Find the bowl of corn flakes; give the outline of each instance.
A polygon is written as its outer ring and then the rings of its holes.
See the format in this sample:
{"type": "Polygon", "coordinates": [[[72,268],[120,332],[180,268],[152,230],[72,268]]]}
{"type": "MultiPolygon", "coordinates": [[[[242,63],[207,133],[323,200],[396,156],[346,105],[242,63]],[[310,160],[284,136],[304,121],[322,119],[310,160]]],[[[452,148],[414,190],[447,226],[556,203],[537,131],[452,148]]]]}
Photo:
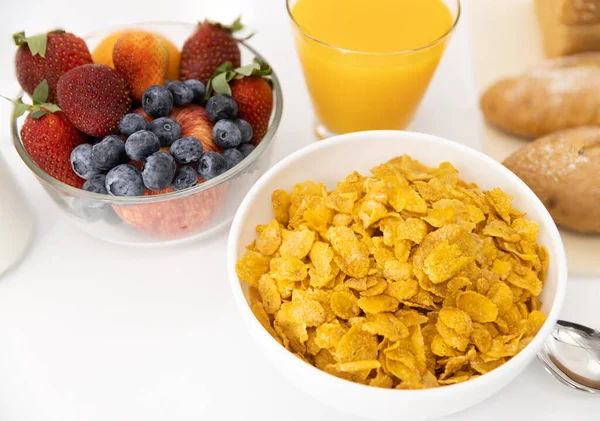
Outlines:
{"type": "Polygon", "coordinates": [[[324,403],[346,413],[378,420],[425,420],[454,413],[482,401],[510,383],[535,357],[556,321],[564,298],[568,271],[562,242],[550,215],[531,190],[510,171],[486,155],[455,142],[429,135],[398,131],[371,131],[342,135],[305,147],[275,165],[253,186],[237,211],[229,236],[228,270],[235,300],[248,330],[269,361],[293,384],[324,403]]]}

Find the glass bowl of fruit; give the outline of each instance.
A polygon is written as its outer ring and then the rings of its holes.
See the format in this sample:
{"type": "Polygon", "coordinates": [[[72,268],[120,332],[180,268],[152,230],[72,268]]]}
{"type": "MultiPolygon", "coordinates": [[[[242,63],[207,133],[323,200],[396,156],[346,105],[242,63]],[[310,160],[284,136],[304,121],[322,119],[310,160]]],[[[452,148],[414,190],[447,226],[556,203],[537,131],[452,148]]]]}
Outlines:
{"type": "Polygon", "coordinates": [[[83,39],[62,30],[29,37],[22,33],[13,36],[18,47],[15,60],[16,74],[26,97],[15,101],[12,131],[15,148],[24,162],[71,221],[88,234],[110,242],[148,246],[170,244],[204,237],[229,224],[247,191],[268,168],[274,139],[282,114],[282,92],[278,79],[260,54],[233,33],[241,28],[239,20],[228,26],[205,20],[198,24],[171,22],[143,23],[99,32],[83,39]]]}

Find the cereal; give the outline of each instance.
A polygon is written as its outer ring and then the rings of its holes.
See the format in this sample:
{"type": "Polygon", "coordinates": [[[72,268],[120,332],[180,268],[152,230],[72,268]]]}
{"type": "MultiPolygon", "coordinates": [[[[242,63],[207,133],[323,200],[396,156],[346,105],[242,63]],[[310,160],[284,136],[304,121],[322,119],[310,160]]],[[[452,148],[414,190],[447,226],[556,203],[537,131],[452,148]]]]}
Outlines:
{"type": "Polygon", "coordinates": [[[358,305],[360,309],[364,311],[365,314],[373,314],[385,312],[392,312],[398,309],[399,302],[396,298],[386,295],[379,295],[377,296],[363,297],[358,300],[358,305]]]}
{"type": "Polygon", "coordinates": [[[275,218],[279,223],[283,225],[287,225],[289,221],[290,201],[290,197],[289,193],[284,190],[275,190],[272,194],[272,205],[274,213],[275,218]]]}
{"type": "Polygon", "coordinates": [[[328,239],[334,251],[334,259],[342,271],[348,275],[354,277],[362,277],[367,275],[370,267],[369,251],[367,247],[359,241],[355,233],[349,227],[331,227],[327,232],[328,239]]]}
{"type": "Polygon", "coordinates": [[[487,297],[475,291],[466,291],[457,295],[456,302],[457,307],[467,313],[471,318],[474,321],[482,323],[495,321],[498,314],[498,309],[494,303],[487,297]]]}
{"type": "Polygon", "coordinates": [[[292,256],[301,259],[307,256],[310,251],[315,240],[315,233],[304,225],[301,225],[297,231],[284,231],[283,235],[284,239],[281,243],[280,252],[281,256],[292,256]]]}
{"type": "Polygon", "coordinates": [[[269,256],[275,253],[279,248],[282,242],[282,237],[281,230],[279,224],[277,220],[273,220],[263,228],[260,233],[256,241],[256,248],[258,252],[266,256],[269,256]]]}
{"type": "Polygon", "coordinates": [[[257,286],[260,297],[266,312],[270,314],[275,314],[279,309],[281,305],[281,297],[279,293],[277,285],[274,279],[268,274],[264,274],[258,281],[258,286],[257,286]]]}
{"type": "Polygon", "coordinates": [[[483,192],[474,184],[467,184],[458,178],[458,172],[448,162],[431,169],[405,155],[373,168],[371,178],[354,172],[338,183],[334,191],[328,191],[323,184],[310,181],[298,184],[291,191],[277,190],[271,195],[275,220],[257,227],[257,237],[235,266],[239,278],[250,285],[251,309],[260,323],[277,341],[304,361],[326,372],[344,379],[381,388],[420,389],[459,383],[489,372],[506,362],[530,342],[546,321],[539,299],[548,265],[548,252],[536,243],[539,226],[512,207],[512,198],[499,189],[483,192]]]}
{"type": "Polygon", "coordinates": [[[333,312],[337,317],[341,319],[348,320],[359,315],[360,313],[360,309],[358,305],[358,300],[356,296],[350,291],[337,291],[332,294],[331,299],[331,308],[333,312]]]}
{"type": "Polygon", "coordinates": [[[259,278],[269,270],[269,263],[270,259],[257,252],[249,251],[236,263],[236,273],[241,280],[251,285],[256,286],[259,278]]]}

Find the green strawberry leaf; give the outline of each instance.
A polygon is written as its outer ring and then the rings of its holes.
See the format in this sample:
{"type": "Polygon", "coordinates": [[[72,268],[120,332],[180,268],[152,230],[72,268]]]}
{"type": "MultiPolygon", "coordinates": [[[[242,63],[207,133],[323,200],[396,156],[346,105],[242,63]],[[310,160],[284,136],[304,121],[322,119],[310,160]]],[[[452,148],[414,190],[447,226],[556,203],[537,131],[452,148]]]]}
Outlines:
{"type": "Polygon", "coordinates": [[[49,93],[49,87],[48,83],[46,79],[45,79],[37,85],[32,95],[32,99],[35,105],[36,104],[41,104],[47,101],[49,93]]]}
{"type": "Polygon", "coordinates": [[[215,90],[213,86],[213,80],[217,76],[223,74],[225,75],[225,82],[229,82],[231,80],[235,77],[235,73],[233,70],[233,66],[231,62],[227,61],[218,66],[212,75],[208,82],[206,87],[205,100],[208,100],[212,94],[215,90]]]}
{"type": "Polygon", "coordinates": [[[51,113],[54,113],[62,111],[62,109],[56,104],[48,103],[43,104],[43,106],[44,109],[51,113]]]}
{"type": "Polygon", "coordinates": [[[259,70],[262,76],[270,75],[272,73],[272,69],[270,65],[266,62],[262,60],[255,58],[254,57],[254,62],[259,64],[259,70]]]}
{"type": "Polygon", "coordinates": [[[251,64],[240,67],[234,70],[240,75],[247,76],[269,76],[272,72],[270,65],[262,60],[255,58],[251,64]]]}
{"type": "Polygon", "coordinates": [[[232,62],[228,61],[226,61],[216,68],[215,73],[214,71],[213,76],[217,75],[217,74],[226,72],[234,70],[233,69],[233,67],[232,62]]]}
{"type": "Polygon", "coordinates": [[[241,22],[241,16],[239,16],[228,28],[229,32],[232,33],[242,30],[244,27],[244,26],[241,22]]]}
{"type": "Polygon", "coordinates": [[[261,66],[256,63],[252,63],[235,69],[235,72],[242,75],[247,76],[251,76],[255,70],[259,69],[260,67],[261,66]]]}
{"type": "Polygon", "coordinates": [[[28,45],[32,55],[34,56],[38,53],[41,57],[45,58],[47,42],[47,34],[45,33],[35,35],[33,36],[27,37],[27,45],[28,45]]]}
{"type": "Polygon", "coordinates": [[[31,111],[30,117],[34,119],[38,119],[42,117],[47,114],[47,111],[39,109],[32,112],[31,111]]]}
{"type": "Polygon", "coordinates": [[[25,32],[21,31],[23,32],[20,32],[13,34],[13,39],[16,45],[19,46],[20,46],[27,43],[27,39],[25,35],[25,32]]]}
{"type": "Polygon", "coordinates": [[[7,97],[0,95],[0,98],[6,99],[14,105],[13,109],[12,118],[12,119],[16,119],[23,115],[27,111],[32,109],[32,105],[26,104],[22,101],[22,97],[20,97],[16,100],[13,100],[7,97]]]}
{"type": "Polygon", "coordinates": [[[22,98],[22,96],[15,101],[14,102],[14,107],[12,117],[13,119],[17,119],[30,109],[31,105],[23,103],[22,98]]]}
{"type": "Polygon", "coordinates": [[[228,83],[228,78],[228,74],[234,72],[227,72],[216,75],[211,81],[211,89],[218,93],[230,95],[232,94],[231,89],[228,83]]]}

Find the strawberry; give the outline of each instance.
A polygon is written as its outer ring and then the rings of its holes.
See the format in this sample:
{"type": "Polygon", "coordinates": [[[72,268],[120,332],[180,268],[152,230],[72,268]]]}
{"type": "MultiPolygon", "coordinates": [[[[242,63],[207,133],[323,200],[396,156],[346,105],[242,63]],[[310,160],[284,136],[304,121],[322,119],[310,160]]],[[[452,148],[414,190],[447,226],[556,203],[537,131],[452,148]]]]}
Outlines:
{"type": "Polygon", "coordinates": [[[75,147],[87,141],[87,137],[76,129],[67,119],[65,115],[57,105],[45,102],[50,92],[48,83],[44,80],[32,92],[33,105],[26,104],[19,98],[15,103],[13,118],[18,118],[26,112],[29,112],[20,132],[22,142],[25,149],[35,164],[51,176],[60,181],[74,187],[81,188],[85,180],[77,176],[72,169],[70,161],[70,154],[75,147]]]}
{"type": "Polygon", "coordinates": [[[231,86],[232,96],[238,105],[238,117],[247,121],[253,129],[253,133],[252,144],[257,145],[264,137],[267,132],[273,107],[273,94],[271,86],[264,77],[256,76],[250,76],[232,81],[231,86]]]}
{"type": "Polygon", "coordinates": [[[156,85],[163,85],[167,74],[167,70],[169,63],[169,51],[167,43],[161,38],[151,33],[140,31],[128,32],[124,34],[119,38],[114,47],[112,56],[115,68],[118,71],[125,77],[131,88],[131,96],[136,102],[141,102],[142,96],[144,92],[149,86],[156,85]]]}
{"type": "Polygon", "coordinates": [[[238,105],[238,117],[247,121],[253,129],[252,144],[257,145],[265,135],[268,129],[273,108],[273,91],[268,77],[272,72],[270,66],[264,62],[255,59],[253,63],[233,70],[228,62],[217,69],[207,88],[209,96],[212,91],[225,94],[231,95],[238,105]]]}
{"type": "Polygon", "coordinates": [[[106,65],[98,64],[87,64],[73,69],[66,73],[60,78],[57,88],[57,95],[59,104],[69,120],[80,130],[92,136],[103,136],[116,132],[120,120],[130,110],[131,104],[128,85],[124,78],[116,71],[106,65]]]}
{"type": "Polygon", "coordinates": [[[207,21],[200,23],[193,35],[186,40],[181,52],[180,79],[183,81],[191,79],[196,79],[206,84],[217,68],[223,63],[228,61],[232,63],[234,67],[240,66],[241,60],[241,53],[236,39],[232,37],[233,33],[243,28],[239,18],[232,25],[226,26],[215,22],[207,21]]]}
{"type": "Polygon", "coordinates": [[[62,75],[73,68],[86,64],[92,63],[92,57],[85,42],[79,37],[61,30],[58,30],[26,38],[24,31],[13,35],[14,42],[19,46],[16,54],[15,61],[16,75],[19,82],[24,91],[31,95],[37,85],[46,80],[49,86],[49,101],[55,101],[57,83],[62,75]]]}

